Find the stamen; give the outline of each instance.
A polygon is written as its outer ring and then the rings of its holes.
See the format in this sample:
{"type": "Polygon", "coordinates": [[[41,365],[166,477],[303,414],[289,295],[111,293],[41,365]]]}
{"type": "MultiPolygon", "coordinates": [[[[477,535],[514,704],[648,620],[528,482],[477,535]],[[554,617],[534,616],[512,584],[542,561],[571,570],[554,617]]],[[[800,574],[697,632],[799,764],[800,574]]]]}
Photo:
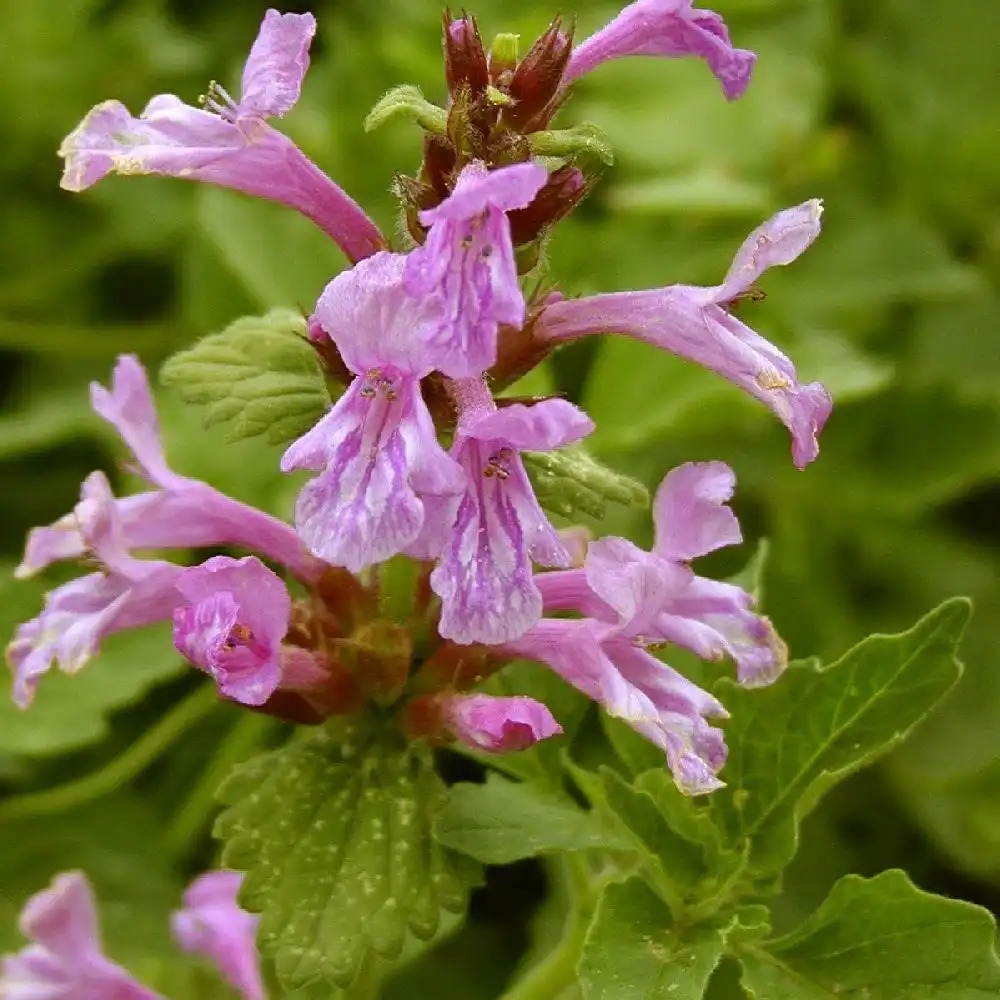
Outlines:
{"type": "Polygon", "coordinates": [[[234,122],[238,114],[238,105],[228,93],[218,82],[213,80],[209,83],[206,93],[198,98],[198,103],[209,111],[230,122],[234,122]]]}

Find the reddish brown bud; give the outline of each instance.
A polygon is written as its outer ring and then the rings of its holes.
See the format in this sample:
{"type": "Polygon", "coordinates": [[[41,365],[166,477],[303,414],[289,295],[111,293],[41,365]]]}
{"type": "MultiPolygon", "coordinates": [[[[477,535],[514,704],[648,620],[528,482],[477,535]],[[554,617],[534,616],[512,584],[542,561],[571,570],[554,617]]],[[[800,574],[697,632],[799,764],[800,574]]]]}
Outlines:
{"type": "Polygon", "coordinates": [[[425,182],[397,173],[393,185],[393,192],[400,202],[406,227],[416,244],[423,244],[427,232],[418,219],[420,211],[436,206],[442,199],[430,185],[425,182]]]}
{"type": "Polygon", "coordinates": [[[446,82],[450,93],[454,93],[460,86],[466,85],[475,96],[484,91],[489,81],[487,58],[475,19],[466,13],[457,19],[452,19],[450,11],[446,9],[444,15],[444,45],[446,82]]]}
{"type": "Polygon", "coordinates": [[[460,691],[472,687],[492,674],[506,662],[492,647],[481,645],[461,645],[445,640],[424,662],[417,677],[418,687],[423,690],[439,690],[443,688],[460,691]]]}
{"type": "Polygon", "coordinates": [[[308,317],[306,334],[307,338],[314,349],[324,370],[329,377],[345,385],[349,384],[353,377],[353,373],[349,370],[344,362],[336,345],[319,323],[314,317],[308,317]]]}
{"type": "Polygon", "coordinates": [[[584,174],[575,167],[566,165],[551,173],[546,183],[527,207],[508,213],[513,244],[517,246],[531,242],[550,226],[570,213],[585,196],[587,188],[584,174]]]}
{"type": "MultiPolygon", "coordinates": [[[[456,164],[456,153],[454,147],[443,137],[427,134],[424,139],[424,156],[421,177],[438,195],[440,201],[447,197],[453,187],[453,176],[456,164]]],[[[428,208],[433,206],[429,204],[420,207],[428,208]]]]}
{"type": "Polygon", "coordinates": [[[503,110],[503,122],[523,133],[536,131],[546,126],[560,103],[558,97],[563,76],[572,48],[572,30],[563,32],[561,18],[557,17],[520,62],[509,83],[508,92],[514,103],[503,110]]]}

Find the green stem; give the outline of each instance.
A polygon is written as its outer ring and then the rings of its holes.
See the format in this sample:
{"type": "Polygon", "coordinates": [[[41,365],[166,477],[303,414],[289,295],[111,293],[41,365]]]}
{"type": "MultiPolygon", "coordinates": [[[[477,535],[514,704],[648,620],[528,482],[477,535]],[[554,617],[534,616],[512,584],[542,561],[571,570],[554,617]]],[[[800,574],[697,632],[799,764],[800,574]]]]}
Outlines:
{"type": "Polygon", "coordinates": [[[560,940],[544,958],[532,967],[501,995],[500,1000],[553,1000],[577,981],[576,969],[596,903],[598,894],[587,862],[580,854],[569,854],[561,859],[567,887],[567,917],[560,940]]]}
{"type": "Polygon", "coordinates": [[[215,794],[227,774],[238,764],[246,760],[263,743],[275,724],[275,720],[268,716],[252,712],[243,713],[226,736],[208,766],[167,829],[165,842],[168,853],[176,860],[182,859],[188,852],[191,844],[207,824],[208,816],[215,807],[215,794]]]}
{"type": "Polygon", "coordinates": [[[32,816],[51,814],[79,806],[108,794],[128,783],[159,757],[171,743],[190,727],[213,710],[218,703],[218,696],[214,686],[206,684],[199,687],[176,705],[124,752],[99,770],[57,787],[8,799],[0,804],[0,822],[32,816]]]}

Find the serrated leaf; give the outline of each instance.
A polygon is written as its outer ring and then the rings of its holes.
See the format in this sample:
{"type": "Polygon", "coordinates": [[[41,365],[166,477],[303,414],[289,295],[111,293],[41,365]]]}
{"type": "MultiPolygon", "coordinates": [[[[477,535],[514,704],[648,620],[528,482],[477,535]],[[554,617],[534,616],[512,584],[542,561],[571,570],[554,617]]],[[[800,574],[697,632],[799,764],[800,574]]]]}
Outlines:
{"type": "Polygon", "coordinates": [[[678,832],[668,823],[651,794],[630,784],[609,768],[602,766],[596,774],[569,763],[571,775],[598,813],[619,830],[640,858],[647,880],[671,907],[679,909],[686,895],[695,893],[708,871],[702,846],[678,832]]]}
{"type": "Polygon", "coordinates": [[[722,775],[729,786],[711,796],[710,806],[726,837],[735,844],[750,838],[752,864],[761,871],[779,871],[794,855],[798,820],[837,780],[866,765],[899,743],[954,685],[962,672],[954,651],[970,615],[970,602],[958,597],[941,605],[904,634],[870,636],[830,666],[820,667],[811,661],[792,664],[785,676],[769,688],[750,691],[724,680],[720,696],[733,716],[726,733],[730,754],[722,775]]]}
{"type": "Polygon", "coordinates": [[[626,882],[607,886],[601,896],[593,922],[587,934],[578,970],[584,1000],[700,1000],[723,953],[723,939],[719,930],[712,928],[680,928],[674,924],[669,909],[641,879],[633,878],[626,882]]]}
{"type": "Polygon", "coordinates": [[[160,377],[164,384],[175,387],[186,402],[206,406],[205,425],[226,424],[224,435],[227,442],[260,435],[270,444],[282,444],[292,440],[313,426],[326,410],[330,402],[322,372],[312,348],[304,338],[305,320],[292,310],[276,309],[261,317],[243,317],[219,333],[205,337],[190,348],[171,357],[161,368],[160,377]]]}
{"type": "Polygon", "coordinates": [[[629,849],[629,840],[600,821],[596,814],[584,810],[567,797],[524,783],[511,781],[491,773],[484,784],[463,783],[452,786],[434,824],[434,836],[445,846],[462,852],[486,864],[503,864],[552,852],[575,851],[597,848],[616,850],[629,849]]]}
{"type": "Polygon", "coordinates": [[[627,507],[649,507],[648,490],[640,483],[603,465],[578,446],[551,452],[522,452],[522,458],[540,504],[547,509],[569,519],[584,514],[597,519],[604,519],[608,502],[614,502],[627,507]]]}
{"type": "Polygon", "coordinates": [[[528,137],[534,155],[572,158],[583,157],[596,159],[609,166],[614,163],[614,155],[604,132],[595,125],[588,123],[565,129],[533,132],[528,137]]]}
{"type": "Polygon", "coordinates": [[[996,926],[989,912],[978,906],[926,893],[915,887],[904,872],[893,869],[868,880],[851,874],[836,884],[821,907],[795,931],[770,943],[748,948],[742,956],[743,982],[757,1000],[829,1000],[834,997],[846,1000],[978,1000],[1000,996],[1000,963],[995,946],[996,926]]]}
{"type": "Polygon", "coordinates": [[[398,735],[361,722],[348,726],[338,720],[283,748],[239,766],[218,792],[228,808],[220,815],[214,833],[225,841],[223,864],[247,872],[240,899],[245,907],[262,915],[258,940],[263,953],[272,957],[283,986],[291,991],[325,979],[335,986],[349,987],[366,961],[377,955],[391,960],[399,955],[409,933],[426,940],[440,932],[442,911],[460,912],[479,870],[468,858],[440,846],[431,835],[431,821],[445,788],[433,770],[426,747],[403,744],[398,735]]]}
{"type": "Polygon", "coordinates": [[[447,112],[425,99],[419,87],[411,85],[401,85],[391,89],[375,104],[364,120],[364,128],[367,133],[380,127],[391,119],[402,116],[411,118],[427,131],[443,134],[447,131],[447,112]]]}

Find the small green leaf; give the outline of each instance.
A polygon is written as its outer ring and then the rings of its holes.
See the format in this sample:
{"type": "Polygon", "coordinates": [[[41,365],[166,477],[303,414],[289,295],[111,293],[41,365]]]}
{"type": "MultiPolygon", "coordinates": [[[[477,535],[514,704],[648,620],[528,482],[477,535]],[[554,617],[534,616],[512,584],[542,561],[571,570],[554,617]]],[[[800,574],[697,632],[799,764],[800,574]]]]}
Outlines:
{"type": "Polygon", "coordinates": [[[490,773],[485,784],[458,783],[450,788],[447,800],[434,821],[434,835],[444,846],[463,852],[484,863],[503,864],[556,851],[576,851],[594,848],[620,850],[629,848],[629,840],[601,821],[596,813],[584,811],[568,797],[544,790],[530,784],[514,782],[490,773]]]}
{"type": "Polygon", "coordinates": [[[670,912],[661,900],[637,877],[626,882],[607,886],[602,895],[592,924],[587,934],[579,967],[580,983],[585,1000],[700,1000],[723,953],[723,935],[715,928],[680,928],[674,925],[670,912]]]}
{"type": "Polygon", "coordinates": [[[578,446],[551,452],[522,452],[526,469],[540,503],[546,509],[570,519],[582,513],[599,520],[604,518],[609,500],[627,507],[649,507],[649,493],[642,484],[603,465],[578,446]]]}
{"type": "Polygon", "coordinates": [[[614,155],[603,131],[593,124],[583,124],[567,129],[534,132],[528,136],[534,155],[573,158],[578,157],[595,158],[609,166],[614,163],[614,155]]]}
{"type": "Polygon", "coordinates": [[[794,855],[798,821],[835,782],[895,747],[953,686],[962,672],[954,653],[971,611],[968,600],[957,598],[944,603],[904,634],[871,636],[826,668],[807,661],[792,664],[784,677],[771,687],[750,691],[724,680],[720,697],[733,716],[726,729],[730,755],[722,775],[729,786],[710,797],[711,808],[730,842],[752,839],[751,862],[762,871],[779,871],[794,855]]]}
{"type": "Polygon", "coordinates": [[[425,130],[443,135],[447,129],[447,111],[426,100],[418,87],[411,85],[400,85],[387,92],[374,106],[365,118],[364,128],[367,133],[378,128],[392,118],[403,116],[412,118],[425,130]]]}
{"type": "Polygon", "coordinates": [[[686,895],[693,895],[708,873],[702,846],[678,832],[668,822],[650,793],[628,783],[608,767],[601,767],[597,774],[571,764],[570,769],[574,780],[606,822],[618,828],[626,841],[640,856],[647,879],[664,900],[673,908],[680,909],[686,895]]]}
{"type": "Polygon", "coordinates": [[[1000,962],[995,947],[996,925],[988,911],[966,902],[931,895],[916,888],[904,872],[893,869],[868,880],[851,874],[837,883],[821,907],[792,933],[766,944],[747,948],[742,956],[743,982],[757,1000],[923,1000],[984,1000],[1000,996],[1000,962]]]}
{"type": "Polygon", "coordinates": [[[263,914],[258,939],[263,953],[274,958],[277,974],[285,989],[294,990],[321,980],[346,988],[375,956],[396,959],[406,943],[407,931],[426,941],[441,931],[441,911],[460,912],[479,871],[469,859],[440,846],[431,836],[431,821],[445,790],[432,768],[426,747],[404,745],[399,736],[360,722],[349,727],[338,721],[237,768],[219,791],[219,798],[229,806],[218,819],[215,834],[225,841],[223,864],[247,872],[241,896],[243,906],[263,914]]]}
{"type": "Polygon", "coordinates": [[[176,387],[185,402],[206,405],[205,426],[224,423],[227,442],[260,435],[270,444],[285,444],[315,424],[330,403],[320,365],[304,336],[305,320],[292,310],[276,309],[261,317],[243,317],[219,333],[205,337],[190,348],[169,358],[159,373],[164,384],[176,387]]]}

